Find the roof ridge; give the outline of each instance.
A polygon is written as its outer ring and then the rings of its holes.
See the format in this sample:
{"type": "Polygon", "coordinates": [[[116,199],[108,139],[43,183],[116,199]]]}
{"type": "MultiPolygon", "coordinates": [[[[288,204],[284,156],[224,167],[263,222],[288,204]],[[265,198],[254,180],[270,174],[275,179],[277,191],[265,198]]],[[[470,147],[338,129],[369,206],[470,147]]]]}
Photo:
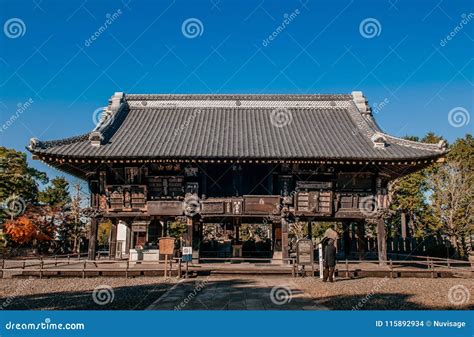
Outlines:
{"type": "Polygon", "coordinates": [[[40,141],[39,139],[34,137],[30,139],[29,144],[27,148],[29,150],[41,149],[45,149],[56,146],[71,144],[80,141],[88,140],[91,133],[92,132],[89,132],[82,134],[61,139],[55,140],[44,141],[40,141]]]}
{"type": "Polygon", "coordinates": [[[240,100],[280,100],[284,99],[291,100],[351,100],[352,96],[349,94],[125,94],[125,100],[167,100],[171,99],[178,100],[194,99],[199,100],[213,100],[217,99],[240,100]]]}
{"type": "Polygon", "coordinates": [[[361,92],[354,92],[355,95],[355,99],[348,109],[350,115],[355,123],[357,128],[363,131],[368,135],[370,140],[374,143],[375,147],[382,148],[386,146],[378,146],[378,138],[382,137],[383,141],[391,140],[395,144],[412,148],[425,150],[428,149],[442,153],[445,153],[447,145],[445,141],[441,141],[437,144],[412,141],[390,135],[382,130],[375,119],[374,119],[368,102],[361,92]]]}
{"type": "Polygon", "coordinates": [[[429,143],[418,141],[414,141],[398,137],[388,134],[382,132],[378,132],[381,134],[386,137],[386,138],[391,139],[397,143],[397,144],[407,146],[414,148],[422,149],[431,148],[434,150],[438,151],[443,152],[447,149],[447,145],[446,141],[442,140],[441,140],[437,143],[429,143]]]}

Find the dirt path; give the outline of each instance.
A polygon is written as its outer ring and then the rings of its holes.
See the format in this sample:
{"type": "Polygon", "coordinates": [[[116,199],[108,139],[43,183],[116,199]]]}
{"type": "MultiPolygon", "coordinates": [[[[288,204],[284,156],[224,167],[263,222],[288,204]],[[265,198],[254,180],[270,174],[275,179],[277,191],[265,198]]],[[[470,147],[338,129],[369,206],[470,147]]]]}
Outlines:
{"type": "Polygon", "coordinates": [[[292,279],[287,277],[227,276],[211,276],[184,280],[175,285],[156,301],[147,308],[151,310],[322,310],[327,309],[313,300],[310,294],[302,290],[292,279]]]}

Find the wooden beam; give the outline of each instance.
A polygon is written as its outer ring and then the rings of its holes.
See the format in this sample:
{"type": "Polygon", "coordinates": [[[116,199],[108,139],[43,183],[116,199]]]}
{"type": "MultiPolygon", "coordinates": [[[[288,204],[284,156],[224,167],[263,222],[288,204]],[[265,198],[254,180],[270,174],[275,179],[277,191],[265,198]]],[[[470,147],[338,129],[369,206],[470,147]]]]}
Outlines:
{"type": "Polygon", "coordinates": [[[91,218],[91,225],[89,238],[88,253],[88,259],[91,260],[95,260],[96,250],[97,232],[99,220],[95,217],[91,218]]]}
{"type": "Polygon", "coordinates": [[[365,238],[365,221],[361,220],[357,222],[356,232],[357,236],[358,254],[359,260],[364,260],[365,258],[366,249],[365,238]]]}
{"type": "Polygon", "coordinates": [[[406,217],[406,213],[402,212],[401,215],[401,235],[404,240],[407,238],[407,230],[406,217]]]}
{"type": "Polygon", "coordinates": [[[286,260],[289,256],[289,248],[288,243],[289,245],[288,238],[288,222],[286,218],[282,216],[281,221],[281,232],[282,256],[283,261],[281,262],[285,264],[289,262],[286,260]]]}
{"type": "Polygon", "coordinates": [[[379,263],[381,265],[386,265],[387,259],[386,235],[384,219],[382,218],[381,218],[377,220],[377,247],[378,251],[379,263]]]}
{"type": "Polygon", "coordinates": [[[117,223],[118,221],[114,219],[114,220],[111,221],[110,240],[109,245],[109,258],[115,258],[116,254],[117,238],[117,223]]]}
{"type": "Polygon", "coordinates": [[[343,232],[342,235],[342,246],[344,253],[345,258],[348,259],[351,248],[351,244],[350,229],[351,220],[343,220],[342,223],[343,232]]]}
{"type": "Polygon", "coordinates": [[[193,234],[193,223],[194,225],[193,218],[191,217],[187,217],[186,219],[187,227],[187,231],[185,237],[185,242],[186,246],[192,246],[193,234]]]}

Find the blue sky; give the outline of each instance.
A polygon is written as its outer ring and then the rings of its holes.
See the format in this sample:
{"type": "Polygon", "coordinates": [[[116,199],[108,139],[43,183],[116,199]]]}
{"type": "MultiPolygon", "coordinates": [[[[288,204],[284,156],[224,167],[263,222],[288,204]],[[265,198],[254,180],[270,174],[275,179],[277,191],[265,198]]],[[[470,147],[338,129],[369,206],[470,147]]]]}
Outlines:
{"type": "MultiPolygon", "coordinates": [[[[3,29],[0,33],[0,125],[4,125],[15,113],[18,117],[0,132],[0,145],[23,150],[32,136],[46,141],[89,132],[94,127],[93,116],[95,110],[106,105],[109,97],[116,91],[136,93],[349,93],[354,90],[362,90],[372,106],[383,105],[376,114],[376,119],[385,131],[397,136],[412,135],[422,136],[430,130],[452,141],[473,130],[474,121],[467,122],[474,110],[474,1],[458,0],[288,1],[205,0],[201,1],[147,1],[129,0],[119,1],[1,0],[0,21],[3,29]],[[456,128],[449,122],[449,112],[453,110],[465,117],[456,128]],[[197,25],[197,32],[183,30],[183,23],[189,19],[197,25]],[[18,114],[18,105],[30,100],[31,104],[18,114]],[[94,41],[88,39],[93,35],[97,36],[94,41]],[[274,39],[264,42],[272,34],[274,39]],[[108,16],[110,21],[104,29],[108,16]]],[[[53,176],[59,173],[34,160],[31,164],[53,176]]]]}

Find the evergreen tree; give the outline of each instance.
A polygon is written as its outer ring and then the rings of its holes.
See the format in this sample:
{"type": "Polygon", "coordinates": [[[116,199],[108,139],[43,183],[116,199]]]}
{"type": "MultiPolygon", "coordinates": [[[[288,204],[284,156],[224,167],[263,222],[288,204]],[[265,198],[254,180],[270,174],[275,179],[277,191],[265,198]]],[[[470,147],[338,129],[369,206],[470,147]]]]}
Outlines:
{"type": "Polygon", "coordinates": [[[4,222],[6,218],[13,218],[21,215],[26,209],[27,205],[37,202],[39,191],[39,183],[46,184],[48,181],[46,174],[30,167],[27,162],[26,155],[13,149],[8,149],[4,147],[0,147],[0,203],[4,206],[0,208],[0,224],[4,222]]]}
{"type": "MultiPolygon", "coordinates": [[[[393,234],[402,234],[401,231],[402,226],[408,226],[408,236],[423,237],[437,230],[436,223],[432,218],[432,210],[427,198],[430,188],[428,177],[435,172],[438,165],[434,164],[424,169],[395,180],[391,185],[391,191],[392,201],[391,208],[394,213],[390,220],[393,234]]],[[[421,141],[428,143],[437,143],[443,138],[429,132],[421,141]]],[[[420,141],[419,137],[412,137],[408,136],[404,139],[415,141],[420,141]]]]}
{"type": "Polygon", "coordinates": [[[69,192],[69,184],[67,180],[63,177],[57,177],[51,180],[51,185],[46,187],[45,190],[39,193],[39,201],[49,206],[55,210],[65,210],[67,206],[69,206],[71,199],[69,192]]]}
{"type": "Polygon", "coordinates": [[[42,204],[43,208],[46,213],[46,218],[49,222],[51,227],[55,228],[54,235],[54,239],[50,248],[56,253],[60,252],[65,253],[68,249],[67,242],[68,244],[68,233],[67,229],[69,226],[69,221],[68,212],[71,200],[69,193],[69,184],[64,177],[57,177],[52,179],[49,186],[39,193],[39,200],[42,204]]]}

